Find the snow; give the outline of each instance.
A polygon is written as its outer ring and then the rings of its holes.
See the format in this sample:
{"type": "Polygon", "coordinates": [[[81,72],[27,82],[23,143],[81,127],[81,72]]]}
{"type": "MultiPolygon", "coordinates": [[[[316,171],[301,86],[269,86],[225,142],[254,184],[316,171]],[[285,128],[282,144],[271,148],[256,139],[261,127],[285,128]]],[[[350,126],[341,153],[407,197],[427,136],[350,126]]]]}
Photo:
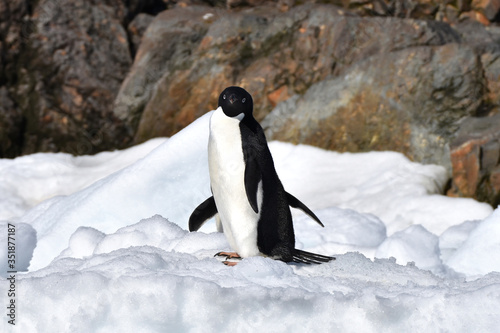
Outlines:
{"type": "Polygon", "coordinates": [[[441,264],[439,245],[439,238],[435,235],[426,230],[422,225],[413,225],[403,230],[395,233],[386,239],[377,249],[375,257],[382,258],[386,258],[392,256],[396,257],[401,262],[411,262],[417,265],[421,269],[436,270],[440,268],[441,264]]]}
{"type": "MultiPolygon", "coordinates": [[[[496,332],[500,316],[500,211],[471,199],[451,198],[441,195],[448,177],[443,167],[414,163],[396,152],[375,152],[356,154],[330,152],[307,146],[270,142],[277,170],[286,189],[314,210],[324,224],[324,228],[298,210],[293,210],[297,248],[337,256],[335,261],[321,265],[296,265],[259,257],[247,258],[234,267],[228,267],[212,256],[218,251],[231,250],[223,234],[217,233],[214,221],[209,221],[196,233],[187,232],[187,221],[193,209],[210,195],[207,159],[208,113],[170,139],[156,139],[126,150],[76,157],[65,154],[37,154],[0,161],[0,242],[6,244],[9,223],[16,226],[16,271],[16,292],[17,317],[15,328],[2,319],[3,331],[44,332],[96,332],[119,331],[159,332],[244,332],[254,331],[291,332],[324,331],[359,332],[443,331],[464,332],[496,332]]],[[[0,273],[7,276],[7,246],[0,248],[0,273]]],[[[8,304],[9,300],[2,284],[1,304],[8,304]]]]}
{"type": "Polygon", "coordinates": [[[451,256],[447,262],[450,267],[457,271],[462,272],[468,275],[481,275],[486,274],[491,271],[500,271],[500,261],[498,255],[500,252],[500,211],[498,208],[493,214],[477,225],[477,227],[471,230],[469,235],[460,247],[451,256]]]}

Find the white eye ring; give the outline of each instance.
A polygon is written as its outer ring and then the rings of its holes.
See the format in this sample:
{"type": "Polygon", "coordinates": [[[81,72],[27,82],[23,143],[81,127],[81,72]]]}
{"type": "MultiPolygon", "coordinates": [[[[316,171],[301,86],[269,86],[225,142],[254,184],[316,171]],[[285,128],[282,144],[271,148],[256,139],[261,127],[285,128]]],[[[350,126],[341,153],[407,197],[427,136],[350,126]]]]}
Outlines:
{"type": "Polygon", "coordinates": [[[247,98],[243,98],[242,101],[242,103],[245,103],[246,99],[247,98]]]}
{"type": "Polygon", "coordinates": [[[224,99],[226,99],[226,95],[224,93],[223,98],[224,99]]]}

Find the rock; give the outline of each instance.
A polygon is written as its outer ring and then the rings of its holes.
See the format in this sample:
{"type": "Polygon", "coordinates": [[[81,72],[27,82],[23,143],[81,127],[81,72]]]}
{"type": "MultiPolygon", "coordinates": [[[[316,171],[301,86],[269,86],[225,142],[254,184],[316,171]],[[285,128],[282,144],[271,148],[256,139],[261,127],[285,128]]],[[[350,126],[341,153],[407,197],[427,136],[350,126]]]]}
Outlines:
{"type": "Polygon", "coordinates": [[[0,86],[7,86],[9,81],[15,79],[16,71],[15,66],[21,50],[23,42],[25,41],[27,31],[23,19],[28,12],[28,3],[24,0],[13,0],[11,1],[2,1],[0,4],[0,86]]]}
{"type": "Polygon", "coordinates": [[[0,2],[0,40],[1,50],[0,63],[2,70],[0,73],[0,84],[3,84],[11,74],[12,68],[16,62],[18,56],[21,49],[22,42],[26,36],[27,30],[24,24],[23,19],[28,12],[28,1],[24,0],[10,0],[0,2]]]}
{"type": "Polygon", "coordinates": [[[484,73],[487,84],[488,96],[488,102],[493,105],[500,106],[500,43],[490,44],[493,47],[481,54],[481,61],[483,65],[484,69],[484,73]]]}
{"type": "Polygon", "coordinates": [[[63,151],[75,154],[88,154],[103,150],[122,147],[128,143],[129,138],[121,121],[112,114],[113,103],[121,83],[129,69],[131,61],[126,32],[121,24],[125,17],[126,9],[120,1],[109,0],[105,2],[77,0],[65,1],[56,4],[50,0],[45,0],[37,3],[33,10],[30,33],[26,38],[25,47],[18,62],[17,81],[12,89],[12,95],[26,120],[26,130],[24,137],[23,153],[30,153],[38,151],[63,151]],[[104,3],[112,4],[112,8],[104,3]]]}
{"type": "Polygon", "coordinates": [[[457,134],[455,139],[451,142],[451,159],[453,167],[452,182],[448,195],[455,196],[473,197],[481,201],[487,202],[495,207],[500,204],[500,113],[493,116],[477,118],[473,117],[464,119],[457,134]]]}
{"type": "Polygon", "coordinates": [[[14,107],[14,103],[9,96],[6,87],[0,87],[0,158],[12,158],[18,156],[21,152],[21,147],[19,143],[22,141],[22,127],[23,125],[22,116],[19,110],[14,107]]]}
{"type": "Polygon", "coordinates": [[[0,158],[12,158],[21,154],[22,148],[22,133],[24,125],[21,111],[16,106],[9,91],[9,81],[16,79],[16,63],[20,53],[24,40],[26,31],[24,28],[23,19],[28,12],[28,2],[23,0],[0,1],[0,158]]]}
{"type": "Polygon", "coordinates": [[[243,86],[253,93],[256,119],[262,120],[277,103],[297,93],[302,94],[313,84],[343,71],[354,63],[375,55],[420,45],[439,45],[460,40],[459,35],[444,23],[382,18],[364,18],[353,16],[332,5],[302,5],[283,13],[274,7],[260,7],[245,11],[229,13],[221,10],[194,6],[169,10],[158,15],[147,30],[131,71],[121,88],[115,104],[115,114],[129,124],[132,132],[136,131],[135,142],[141,142],[155,136],[170,136],[207,111],[215,108],[218,95],[225,86],[234,84],[243,86]]]}
{"type": "Polygon", "coordinates": [[[481,65],[473,48],[459,44],[447,44],[442,46],[424,46],[373,56],[350,67],[341,76],[315,84],[302,96],[298,96],[279,104],[263,122],[268,139],[281,140],[314,145],[326,149],[355,152],[374,150],[393,150],[402,152],[417,162],[441,164],[451,172],[451,164],[449,154],[449,142],[458,128],[459,121],[466,116],[473,115],[481,102],[485,93],[481,65]]]}
{"type": "Polygon", "coordinates": [[[168,5],[173,1],[163,0],[129,0],[125,1],[121,0],[127,8],[128,13],[127,18],[128,21],[132,21],[134,17],[140,13],[143,13],[154,16],[163,11],[167,9],[168,5]]]}
{"type": "Polygon", "coordinates": [[[494,21],[499,18],[500,10],[500,0],[473,0],[472,3],[472,7],[478,10],[491,22],[494,21]]]}
{"type": "Polygon", "coordinates": [[[141,42],[143,36],[148,26],[150,25],[154,18],[154,16],[148,14],[140,13],[132,20],[128,26],[127,30],[131,41],[132,54],[135,54],[138,49],[141,42]]]}
{"type": "Polygon", "coordinates": [[[455,30],[460,34],[464,43],[472,46],[480,57],[486,81],[486,85],[487,95],[481,112],[488,112],[492,109],[500,107],[500,27],[491,26],[487,28],[476,22],[464,22],[455,26],[455,30]]]}
{"type": "MultiPolygon", "coordinates": [[[[120,89],[114,105],[114,114],[128,123],[131,133],[135,133],[139,124],[144,109],[155,97],[159,83],[165,75],[171,77],[175,74],[180,74],[191,65],[193,49],[198,45],[208,29],[209,23],[203,19],[215,13],[214,9],[198,6],[192,6],[184,8],[176,8],[160,13],[149,26],[144,35],[130,72],[124,81],[120,89]]],[[[157,109],[152,111],[150,117],[159,117],[162,121],[150,123],[152,133],[151,137],[166,134],[154,129],[159,126],[163,128],[169,124],[175,123],[175,119],[169,119],[172,111],[180,109],[179,102],[187,99],[190,86],[184,86],[172,91],[178,96],[163,96],[164,92],[169,93],[166,87],[157,98],[165,98],[160,105],[156,104],[157,109]]]]}
{"type": "Polygon", "coordinates": [[[459,19],[459,20],[463,21],[464,20],[469,20],[480,23],[486,26],[490,25],[490,22],[484,14],[480,12],[476,11],[468,11],[460,14],[459,19]]]}
{"type": "Polygon", "coordinates": [[[476,47],[477,47],[478,51],[483,51],[485,45],[494,44],[500,41],[500,27],[496,27],[492,26],[486,28],[484,25],[476,21],[467,20],[460,22],[453,27],[456,32],[459,33],[463,43],[476,47]]]}

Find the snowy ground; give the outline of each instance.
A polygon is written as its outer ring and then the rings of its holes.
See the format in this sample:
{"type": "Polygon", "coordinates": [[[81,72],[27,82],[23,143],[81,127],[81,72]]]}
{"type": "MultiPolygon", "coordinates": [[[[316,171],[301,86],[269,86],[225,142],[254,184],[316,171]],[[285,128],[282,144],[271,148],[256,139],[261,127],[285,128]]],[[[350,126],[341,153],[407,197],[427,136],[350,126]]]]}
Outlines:
{"type": "MultiPolygon", "coordinates": [[[[500,313],[500,211],[470,199],[451,198],[440,195],[447,179],[445,170],[438,166],[416,164],[394,152],[376,152],[361,154],[340,154],[310,147],[274,142],[270,144],[278,172],[286,189],[313,209],[326,226],[321,227],[299,211],[294,211],[297,247],[338,257],[336,261],[317,266],[291,265],[264,258],[246,258],[234,267],[226,267],[213,257],[214,252],[229,249],[224,236],[215,232],[215,223],[209,222],[196,233],[187,232],[187,220],[193,209],[210,195],[206,150],[209,118],[207,114],[170,139],[157,139],[127,150],[75,158],[65,154],[37,154],[0,162],[0,244],[7,244],[8,222],[16,226],[16,270],[29,272],[16,274],[16,326],[9,325],[7,315],[3,316],[2,331],[52,332],[250,332],[258,330],[269,332],[403,332],[491,332],[498,331],[500,313]]],[[[0,273],[8,277],[6,245],[0,251],[0,273]]],[[[4,277],[0,304],[7,305],[11,299],[7,294],[9,283],[4,277]]]]}

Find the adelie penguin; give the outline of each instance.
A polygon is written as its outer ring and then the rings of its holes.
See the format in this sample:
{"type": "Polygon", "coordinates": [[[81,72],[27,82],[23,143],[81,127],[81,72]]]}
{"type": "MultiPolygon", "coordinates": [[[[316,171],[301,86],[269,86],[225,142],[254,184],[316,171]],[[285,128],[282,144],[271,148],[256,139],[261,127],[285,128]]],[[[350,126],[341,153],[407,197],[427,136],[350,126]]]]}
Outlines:
{"type": "MultiPolygon", "coordinates": [[[[208,147],[208,159],[212,196],[199,205],[193,212],[189,220],[189,231],[197,231],[203,223],[218,213],[217,222],[219,230],[223,231],[234,253],[219,252],[218,254],[230,258],[242,258],[254,256],[263,256],[288,262],[315,264],[327,262],[336,258],[295,249],[295,238],[290,207],[299,208],[310,216],[323,227],[323,225],[316,215],[300,201],[285,190],[276,172],[271,154],[262,128],[253,116],[253,101],[251,95],[241,87],[232,86],[225,89],[219,96],[218,107],[213,113],[210,120],[210,131],[208,147]]],[[[225,264],[235,264],[226,260],[225,264]]]]}

